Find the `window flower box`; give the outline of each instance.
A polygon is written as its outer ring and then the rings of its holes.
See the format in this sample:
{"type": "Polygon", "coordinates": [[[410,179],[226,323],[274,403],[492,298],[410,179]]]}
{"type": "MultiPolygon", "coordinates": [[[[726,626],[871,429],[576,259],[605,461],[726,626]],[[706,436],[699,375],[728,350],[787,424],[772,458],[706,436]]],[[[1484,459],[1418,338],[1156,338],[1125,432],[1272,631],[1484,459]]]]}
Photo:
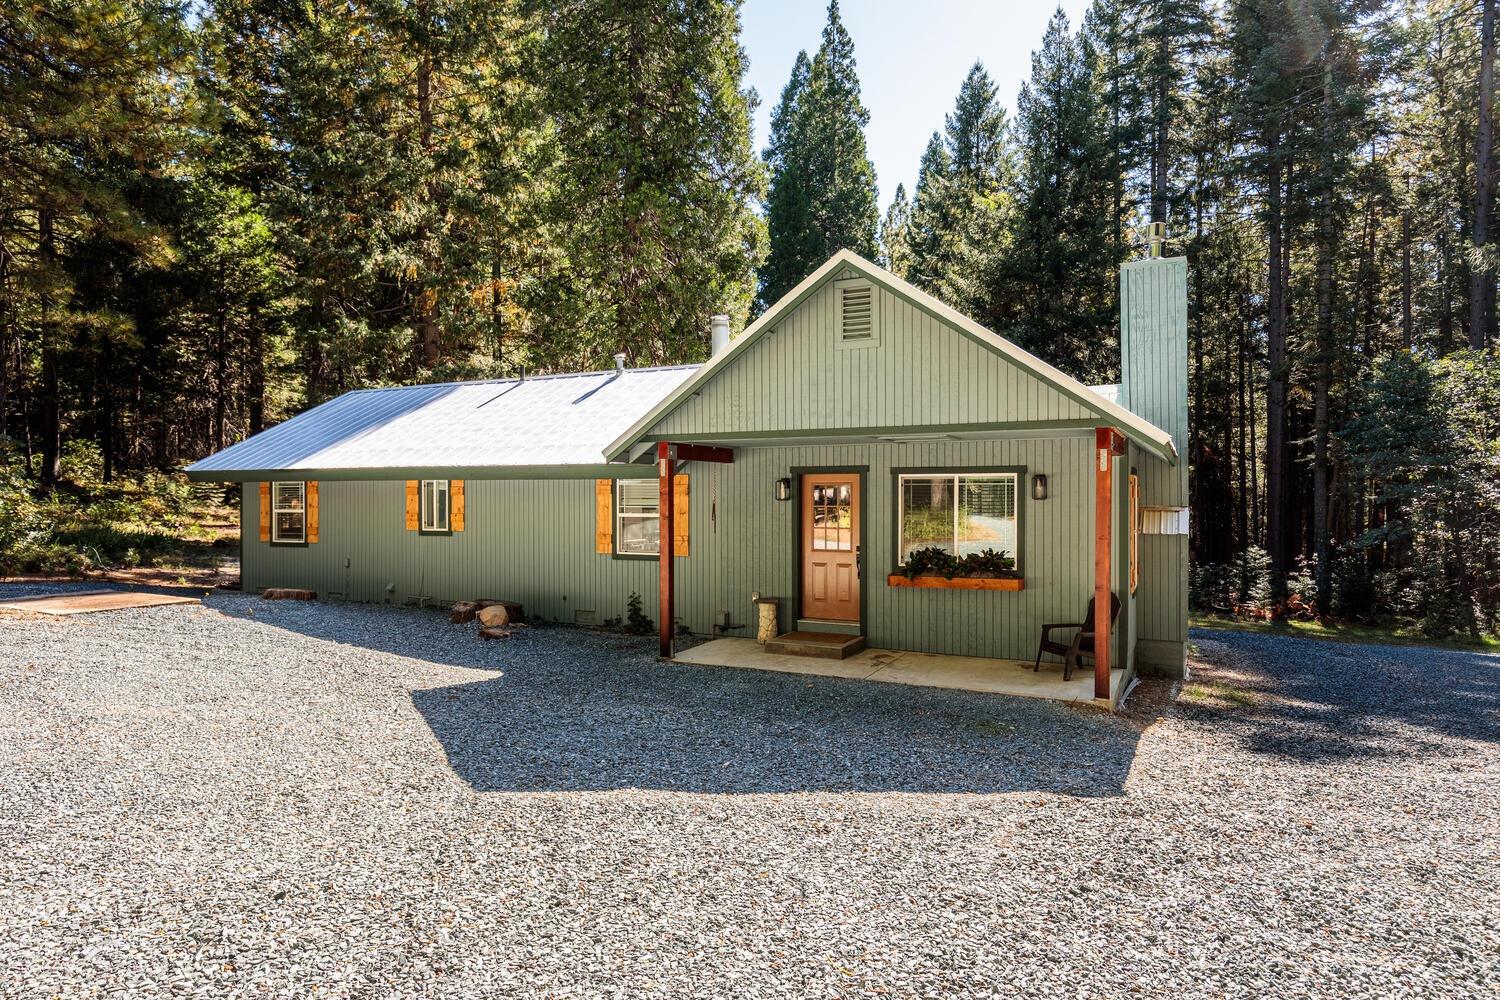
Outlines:
{"type": "Polygon", "coordinates": [[[887,578],[888,587],[903,588],[1003,591],[1018,592],[1024,590],[1024,579],[1019,577],[966,577],[956,576],[949,579],[939,575],[920,575],[910,578],[902,574],[890,574],[887,578]]]}

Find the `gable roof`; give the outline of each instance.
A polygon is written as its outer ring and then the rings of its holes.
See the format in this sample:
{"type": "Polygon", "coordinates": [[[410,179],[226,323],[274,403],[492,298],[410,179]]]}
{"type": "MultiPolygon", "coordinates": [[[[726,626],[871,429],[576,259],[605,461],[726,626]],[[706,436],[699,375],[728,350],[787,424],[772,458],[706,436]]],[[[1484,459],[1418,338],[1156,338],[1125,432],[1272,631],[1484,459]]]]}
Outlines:
{"type": "Polygon", "coordinates": [[[465,470],[562,470],[564,474],[597,474],[604,447],[614,436],[689,378],[699,367],[694,365],[532,377],[519,379],[417,385],[350,391],[187,467],[188,478],[202,480],[267,479],[267,473],[298,473],[300,478],[421,478],[465,470]]]}
{"type": "Polygon", "coordinates": [[[724,349],[648,410],[605,448],[604,457],[612,461],[628,456],[630,451],[659,421],[689,400],[709,381],[722,372],[808,298],[821,284],[844,268],[850,268],[931,315],[1042,382],[1054,388],[1100,418],[1101,424],[1118,427],[1126,436],[1174,466],[1179,458],[1170,434],[1117,404],[1117,391],[1113,396],[1094,390],[963,315],[932,296],[848,250],[841,250],[759,317],[724,349]]]}

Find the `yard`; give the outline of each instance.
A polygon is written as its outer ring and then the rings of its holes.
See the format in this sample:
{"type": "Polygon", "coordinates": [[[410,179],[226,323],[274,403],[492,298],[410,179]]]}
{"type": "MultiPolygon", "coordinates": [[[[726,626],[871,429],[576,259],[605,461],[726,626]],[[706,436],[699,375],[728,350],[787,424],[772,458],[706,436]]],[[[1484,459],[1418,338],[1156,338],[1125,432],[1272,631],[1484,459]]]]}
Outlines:
{"type": "MultiPolygon", "coordinates": [[[[281,602],[217,593],[206,603],[61,618],[0,616],[0,994],[9,997],[923,996],[1490,997],[1500,985],[1500,658],[1471,652],[1327,643],[1280,636],[1197,630],[1195,677],[1176,697],[1159,681],[1137,691],[1125,717],[1037,702],[888,685],[657,664],[650,639],[542,627],[490,644],[432,611],[281,602]]],[[[0,597],[41,589],[0,585],[0,597]]]]}

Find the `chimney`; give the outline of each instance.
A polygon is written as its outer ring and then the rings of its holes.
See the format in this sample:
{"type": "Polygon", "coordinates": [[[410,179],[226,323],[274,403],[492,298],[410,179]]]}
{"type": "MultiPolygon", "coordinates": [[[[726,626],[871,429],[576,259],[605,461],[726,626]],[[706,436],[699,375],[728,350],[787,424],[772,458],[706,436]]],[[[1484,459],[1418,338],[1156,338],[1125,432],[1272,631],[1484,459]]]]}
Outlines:
{"type": "Polygon", "coordinates": [[[729,316],[722,314],[715,314],[710,319],[711,343],[711,357],[715,357],[728,347],[730,340],[730,333],[729,316]]]}
{"type": "Polygon", "coordinates": [[[614,353],[615,370],[617,375],[621,375],[625,372],[626,366],[626,353],[614,353]]]}
{"type": "Polygon", "coordinates": [[[1139,473],[1140,537],[1139,545],[1140,577],[1121,635],[1133,639],[1136,661],[1141,671],[1184,677],[1187,633],[1188,547],[1188,396],[1187,265],[1184,257],[1161,257],[1162,227],[1152,226],[1148,259],[1125,262],[1120,271],[1121,405],[1170,434],[1179,459],[1175,466],[1132,448],[1130,470],[1139,473]]]}

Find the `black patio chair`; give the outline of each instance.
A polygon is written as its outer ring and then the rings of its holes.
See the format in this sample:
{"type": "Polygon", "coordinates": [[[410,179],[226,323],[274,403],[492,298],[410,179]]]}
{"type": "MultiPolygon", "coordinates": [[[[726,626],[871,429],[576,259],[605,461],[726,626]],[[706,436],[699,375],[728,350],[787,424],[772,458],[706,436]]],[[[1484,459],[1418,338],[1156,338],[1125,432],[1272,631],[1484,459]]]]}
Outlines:
{"type": "MultiPolygon", "coordinates": [[[[1064,680],[1070,680],[1074,668],[1081,665],[1082,657],[1087,656],[1092,659],[1094,651],[1095,598],[1090,598],[1083,620],[1077,623],[1051,623],[1043,625],[1034,670],[1039,670],[1041,657],[1045,652],[1063,656],[1064,680]],[[1052,640],[1051,633],[1065,629],[1078,629],[1071,641],[1066,643],[1052,640]]],[[[1110,629],[1111,635],[1121,609],[1120,599],[1112,592],[1111,599],[1110,629]]]]}

